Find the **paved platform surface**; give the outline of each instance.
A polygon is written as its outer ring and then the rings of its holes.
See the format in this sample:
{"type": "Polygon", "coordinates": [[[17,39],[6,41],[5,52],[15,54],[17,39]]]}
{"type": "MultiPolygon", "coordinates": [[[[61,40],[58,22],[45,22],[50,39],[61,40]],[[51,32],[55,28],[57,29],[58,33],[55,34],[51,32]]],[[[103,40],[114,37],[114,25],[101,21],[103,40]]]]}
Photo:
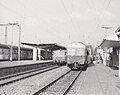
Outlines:
{"type": "Polygon", "coordinates": [[[116,74],[119,72],[116,70],[110,70],[112,69],[102,64],[95,64],[95,65],[88,67],[87,71],[85,71],[85,73],[83,74],[85,74],[80,86],[79,87],[76,94],[74,95],[120,95],[120,78],[115,76],[117,75],[116,74]]]}
{"type": "Polygon", "coordinates": [[[41,63],[52,62],[52,60],[41,60],[37,61],[29,60],[26,60],[22,61],[14,61],[12,62],[8,61],[4,61],[0,62],[0,68],[10,67],[24,65],[34,64],[41,63]]]}

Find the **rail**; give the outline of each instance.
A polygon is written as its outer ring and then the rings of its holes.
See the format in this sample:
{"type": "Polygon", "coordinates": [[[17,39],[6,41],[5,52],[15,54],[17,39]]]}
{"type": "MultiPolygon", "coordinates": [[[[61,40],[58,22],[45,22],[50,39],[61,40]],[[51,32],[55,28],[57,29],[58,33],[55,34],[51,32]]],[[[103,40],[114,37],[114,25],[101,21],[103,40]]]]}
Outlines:
{"type": "Polygon", "coordinates": [[[8,76],[1,78],[0,79],[0,86],[3,86],[11,83],[16,82],[20,80],[25,79],[29,77],[31,77],[39,74],[42,73],[52,70],[58,68],[58,66],[48,66],[50,67],[47,66],[45,67],[33,70],[20,73],[8,76]]]}
{"type": "Polygon", "coordinates": [[[76,71],[74,72],[70,70],[63,75],[53,81],[45,86],[35,93],[32,95],[43,95],[41,94],[45,95],[43,94],[46,93],[49,95],[49,92],[48,94],[46,90],[50,91],[52,92],[51,93],[53,94],[51,95],[56,95],[56,93],[59,87],[60,90],[59,86],[63,87],[65,88],[60,88],[65,90],[60,92],[58,90],[59,94],[60,95],[66,95],[76,80],[79,76],[82,71],[77,71],[79,72],[76,71]],[[56,89],[56,91],[52,91],[50,90],[55,89],[56,89]],[[68,83],[67,84],[67,85],[64,84],[68,83]]]}

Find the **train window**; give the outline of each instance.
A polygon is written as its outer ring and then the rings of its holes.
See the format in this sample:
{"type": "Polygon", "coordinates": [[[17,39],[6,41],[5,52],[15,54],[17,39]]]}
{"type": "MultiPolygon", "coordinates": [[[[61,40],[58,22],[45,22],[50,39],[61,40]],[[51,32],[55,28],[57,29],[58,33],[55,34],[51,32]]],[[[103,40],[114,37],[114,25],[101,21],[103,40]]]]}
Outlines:
{"type": "Polygon", "coordinates": [[[0,47],[0,54],[2,54],[2,49],[0,47]]]}
{"type": "Polygon", "coordinates": [[[116,53],[116,55],[119,55],[119,50],[117,50],[116,53]]]}
{"type": "Polygon", "coordinates": [[[10,53],[9,49],[4,49],[3,52],[4,50],[4,54],[9,54],[10,53]]]}
{"type": "Polygon", "coordinates": [[[13,49],[13,54],[17,54],[17,50],[13,49]]]}
{"type": "Polygon", "coordinates": [[[77,49],[76,55],[82,56],[80,55],[85,55],[85,50],[83,49],[77,49]]]}
{"type": "Polygon", "coordinates": [[[16,53],[17,53],[17,50],[13,51],[16,53]]]}
{"type": "Polygon", "coordinates": [[[75,49],[68,49],[67,54],[68,55],[75,55],[75,49]]]}
{"type": "Polygon", "coordinates": [[[3,47],[1,53],[4,54],[4,49],[3,47]]]}

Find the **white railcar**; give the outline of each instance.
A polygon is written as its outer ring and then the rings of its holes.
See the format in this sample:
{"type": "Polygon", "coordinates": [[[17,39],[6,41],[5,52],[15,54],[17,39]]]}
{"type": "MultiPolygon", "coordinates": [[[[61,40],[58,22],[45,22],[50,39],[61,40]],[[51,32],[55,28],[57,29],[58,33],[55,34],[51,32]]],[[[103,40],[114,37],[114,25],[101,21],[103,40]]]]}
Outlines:
{"type": "Polygon", "coordinates": [[[53,62],[59,65],[66,65],[66,50],[65,50],[59,49],[61,50],[54,50],[53,53],[53,62]]]}
{"type": "Polygon", "coordinates": [[[70,44],[67,46],[67,66],[71,68],[72,69],[86,69],[87,67],[87,50],[86,45],[80,42],[74,42],[70,44]]]}

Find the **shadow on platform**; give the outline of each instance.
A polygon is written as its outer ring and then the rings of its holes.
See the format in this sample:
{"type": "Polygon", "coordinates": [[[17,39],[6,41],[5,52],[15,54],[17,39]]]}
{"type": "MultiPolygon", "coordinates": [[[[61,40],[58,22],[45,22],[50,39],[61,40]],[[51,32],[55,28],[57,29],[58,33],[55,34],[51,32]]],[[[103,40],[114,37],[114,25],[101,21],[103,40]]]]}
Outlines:
{"type": "Polygon", "coordinates": [[[95,66],[95,64],[89,64],[88,68],[89,67],[95,66]]]}
{"type": "Polygon", "coordinates": [[[120,89],[120,82],[118,82],[116,86],[116,87],[120,89]]]}
{"type": "Polygon", "coordinates": [[[118,70],[118,67],[111,66],[110,68],[113,70],[118,70]]]}

